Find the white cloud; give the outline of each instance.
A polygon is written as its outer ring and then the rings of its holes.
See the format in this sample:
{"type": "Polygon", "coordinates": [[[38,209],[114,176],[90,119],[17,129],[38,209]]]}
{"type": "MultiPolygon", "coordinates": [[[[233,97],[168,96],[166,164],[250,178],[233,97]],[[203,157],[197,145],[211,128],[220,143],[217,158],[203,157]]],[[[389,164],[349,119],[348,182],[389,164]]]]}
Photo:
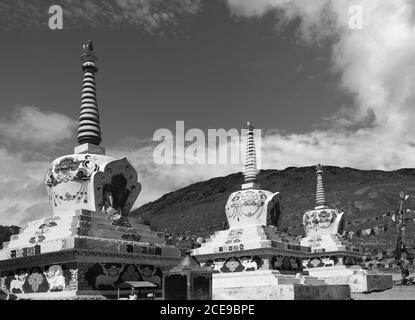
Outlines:
{"type": "Polygon", "coordinates": [[[0,224],[14,224],[21,225],[29,220],[49,215],[53,212],[49,205],[44,180],[49,163],[50,153],[56,152],[62,144],[66,143],[69,138],[73,138],[77,122],[63,114],[44,111],[38,108],[29,106],[17,106],[8,119],[0,120],[0,224]]]}
{"type": "Polygon", "coordinates": [[[68,116],[52,112],[45,112],[35,107],[29,106],[16,106],[10,119],[0,120],[0,133],[3,139],[8,139],[22,143],[28,143],[34,145],[54,145],[64,140],[72,137],[76,126],[76,122],[68,116]]]}
{"type": "MultiPolygon", "coordinates": [[[[382,0],[272,0],[251,1],[227,0],[234,15],[253,16],[259,16],[272,9],[276,9],[283,14],[278,16],[280,26],[284,26],[280,19],[286,22],[299,17],[301,21],[298,31],[302,40],[311,45],[315,42],[324,39],[330,39],[332,46],[332,63],[333,69],[341,74],[341,86],[355,96],[355,108],[346,112],[348,119],[344,119],[344,112],[336,118],[342,124],[350,125],[361,122],[363,118],[367,117],[368,111],[374,113],[376,126],[391,128],[401,127],[406,130],[413,131],[411,123],[415,120],[413,106],[415,95],[415,31],[413,17],[414,4],[409,0],[398,0],[394,1],[382,0]],[[360,5],[363,9],[363,30],[353,30],[349,28],[349,21],[350,17],[349,8],[353,5],[360,5]]],[[[340,106],[333,106],[334,113],[340,106]]]]}
{"type": "Polygon", "coordinates": [[[235,16],[255,17],[260,16],[272,9],[279,12],[277,24],[283,28],[286,22],[298,17],[301,21],[298,32],[302,40],[309,45],[318,45],[322,39],[328,39],[332,50],[331,61],[333,70],[341,74],[340,86],[355,97],[355,104],[346,108],[333,107],[333,114],[329,116],[331,126],[325,131],[313,131],[302,134],[285,134],[275,133],[267,136],[264,166],[282,168],[287,166],[313,164],[317,162],[368,169],[396,169],[402,167],[413,167],[415,156],[414,142],[415,100],[415,44],[414,3],[409,0],[390,1],[386,0],[267,0],[255,1],[227,0],[235,16]],[[363,9],[363,30],[353,30],[349,28],[349,8],[353,5],[360,5],[363,9]]]}
{"type": "Polygon", "coordinates": [[[29,220],[44,216],[50,215],[52,211],[49,206],[45,187],[43,183],[46,171],[49,164],[45,161],[24,161],[22,153],[11,153],[1,146],[0,149],[0,224],[7,225],[13,224],[20,225],[29,220]]]}

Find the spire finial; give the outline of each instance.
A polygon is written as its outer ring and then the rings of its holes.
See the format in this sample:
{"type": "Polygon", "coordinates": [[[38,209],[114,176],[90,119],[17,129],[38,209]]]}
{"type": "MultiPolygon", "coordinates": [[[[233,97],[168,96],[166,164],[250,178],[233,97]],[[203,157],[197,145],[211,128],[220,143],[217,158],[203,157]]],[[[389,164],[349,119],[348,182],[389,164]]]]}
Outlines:
{"type": "Polygon", "coordinates": [[[322,209],[327,208],[327,206],[325,198],[325,194],[323,184],[323,180],[322,176],[323,172],[323,166],[319,163],[316,167],[317,180],[316,197],[316,204],[315,209],[322,209]]]}
{"type": "Polygon", "coordinates": [[[79,144],[90,144],[99,146],[101,139],[100,118],[97,103],[96,93],[95,74],[98,70],[95,64],[97,60],[94,54],[92,41],[89,41],[83,45],[83,54],[81,55],[82,69],[84,73],[82,92],[80,115],[79,119],[78,140],[79,144]]]}
{"type": "Polygon", "coordinates": [[[91,51],[92,53],[93,49],[93,45],[91,40],[90,40],[85,44],[83,46],[84,51],[91,51]]]}
{"type": "Polygon", "coordinates": [[[260,186],[256,183],[258,170],[257,171],[256,154],[254,136],[254,128],[249,120],[247,122],[248,129],[247,131],[246,154],[245,166],[244,175],[244,181],[243,188],[256,188],[260,186]]]}

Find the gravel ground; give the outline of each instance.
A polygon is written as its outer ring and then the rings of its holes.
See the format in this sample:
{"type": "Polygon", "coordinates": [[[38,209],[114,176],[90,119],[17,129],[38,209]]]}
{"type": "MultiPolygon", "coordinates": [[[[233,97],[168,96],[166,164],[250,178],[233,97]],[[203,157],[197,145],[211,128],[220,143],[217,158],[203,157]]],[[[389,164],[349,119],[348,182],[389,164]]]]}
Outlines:
{"type": "Polygon", "coordinates": [[[380,292],[374,292],[367,294],[352,294],[352,299],[355,300],[415,300],[415,285],[409,286],[395,286],[391,289],[380,292]]]}

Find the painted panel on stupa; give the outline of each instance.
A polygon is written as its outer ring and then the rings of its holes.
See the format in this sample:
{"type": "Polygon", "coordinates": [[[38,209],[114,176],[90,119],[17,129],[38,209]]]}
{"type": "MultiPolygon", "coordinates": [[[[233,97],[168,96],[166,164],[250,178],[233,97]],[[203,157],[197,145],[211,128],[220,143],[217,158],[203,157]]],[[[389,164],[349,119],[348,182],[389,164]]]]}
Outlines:
{"type": "Polygon", "coordinates": [[[108,201],[106,193],[111,194],[111,205],[115,211],[125,214],[130,210],[141,190],[141,184],[137,182],[137,173],[125,157],[118,160],[108,156],[95,154],[74,154],[61,157],[53,161],[47,172],[45,180],[51,205],[55,214],[63,214],[77,210],[101,211],[106,206],[108,201]]]}
{"type": "Polygon", "coordinates": [[[113,290],[120,284],[126,281],[147,281],[157,285],[159,289],[161,286],[162,273],[160,267],[151,265],[121,264],[123,263],[97,263],[89,267],[89,268],[85,275],[85,278],[91,287],[96,290],[113,290]]]}
{"type": "Polygon", "coordinates": [[[273,201],[277,199],[277,194],[274,194],[268,191],[262,190],[251,189],[247,190],[243,190],[232,193],[227,202],[225,209],[228,222],[230,228],[236,228],[254,224],[263,225],[267,225],[269,219],[268,218],[269,211],[271,211],[274,205],[273,201]]]}
{"type": "Polygon", "coordinates": [[[281,255],[276,255],[278,256],[273,256],[271,260],[271,266],[273,270],[292,271],[302,271],[302,261],[300,258],[296,257],[285,256],[281,255]]]}
{"type": "Polygon", "coordinates": [[[307,236],[316,235],[333,234],[337,234],[342,217],[343,213],[335,209],[321,209],[317,210],[311,210],[306,212],[303,217],[303,222],[307,236]]]}
{"type": "Polygon", "coordinates": [[[2,271],[0,281],[0,289],[12,293],[26,293],[72,291],[77,289],[77,272],[75,264],[53,264],[55,265],[42,266],[38,266],[27,268],[21,268],[15,271],[2,271]]]}

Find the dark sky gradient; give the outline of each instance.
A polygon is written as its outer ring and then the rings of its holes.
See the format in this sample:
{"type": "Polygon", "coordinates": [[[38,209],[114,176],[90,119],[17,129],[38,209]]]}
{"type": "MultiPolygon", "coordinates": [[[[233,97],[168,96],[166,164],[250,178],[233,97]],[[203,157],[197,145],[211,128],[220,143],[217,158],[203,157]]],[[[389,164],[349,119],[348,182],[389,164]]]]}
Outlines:
{"type": "Polygon", "coordinates": [[[185,128],[239,128],[248,118],[258,127],[300,132],[306,131],[350,101],[336,86],[336,75],[330,72],[328,46],[311,46],[296,42],[294,23],[280,33],[275,30],[275,14],[270,14],[260,19],[245,19],[232,17],[226,6],[219,1],[206,2],[202,11],[182,21],[173,31],[163,35],[151,35],[138,29],[129,28],[107,31],[84,27],[80,29],[68,28],[61,31],[41,30],[32,31],[18,30],[0,33],[3,45],[0,54],[1,73],[0,78],[1,93],[0,106],[3,114],[7,115],[17,105],[32,105],[41,109],[65,114],[77,119],[80,103],[81,72],[79,59],[82,43],[90,39],[94,41],[100,71],[97,76],[98,98],[103,130],[103,144],[107,146],[113,145],[128,137],[149,138],[157,128],[174,128],[175,120],[185,120],[185,128]]]}

